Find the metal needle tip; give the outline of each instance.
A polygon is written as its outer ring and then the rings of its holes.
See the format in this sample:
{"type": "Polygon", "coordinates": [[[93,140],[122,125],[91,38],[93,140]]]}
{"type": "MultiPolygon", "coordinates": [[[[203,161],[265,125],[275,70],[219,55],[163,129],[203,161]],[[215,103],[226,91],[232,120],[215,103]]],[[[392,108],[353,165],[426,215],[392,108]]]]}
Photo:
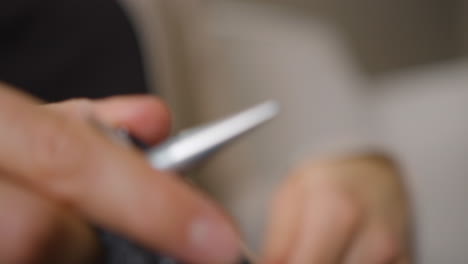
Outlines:
{"type": "Polygon", "coordinates": [[[205,158],[225,144],[252,130],[262,124],[276,116],[279,111],[279,105],[274,101],[268,101],[231,116],[225,119],[186,131],[159,146],[149,150],[147,153],[148,158],[153,167],[160,170],[173,171],[180,171],[191,167],[201,160],[205,158]]]}

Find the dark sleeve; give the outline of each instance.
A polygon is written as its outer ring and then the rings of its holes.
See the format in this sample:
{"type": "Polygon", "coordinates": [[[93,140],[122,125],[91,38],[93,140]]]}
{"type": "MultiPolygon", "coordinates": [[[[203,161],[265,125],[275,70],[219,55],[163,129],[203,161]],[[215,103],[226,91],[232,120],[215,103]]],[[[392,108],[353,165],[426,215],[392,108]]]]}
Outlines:
{"type": "Polygon", "coordinates": [[[89,97],[93,98],[119,94],[138,93],[143,93],[147,91],[143,67],[142,58],[134,31],[128,19],[116,0],[15,0],[13,1],[0,1],[0,80],[14,85],[34,95],[49,101],[56,101],[76,97],[89,97]]]}

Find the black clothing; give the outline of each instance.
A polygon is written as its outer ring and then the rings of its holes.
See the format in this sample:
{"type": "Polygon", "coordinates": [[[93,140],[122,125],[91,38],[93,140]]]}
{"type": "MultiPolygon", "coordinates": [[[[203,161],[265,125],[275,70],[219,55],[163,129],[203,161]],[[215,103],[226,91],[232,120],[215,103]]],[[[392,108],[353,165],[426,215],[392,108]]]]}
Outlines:
{"type": "Polygon", "coordinates": [[[116,0],[14,0],[12,1],[0,1],[0,80],[14,85],[26,91],[47,101],[57,101],[75,97],[87,97],[94,98],[118,94],[143,93],[147,91],[147,86],[145,82],[142,59],[135,34],[128,19],[116,0]]]}

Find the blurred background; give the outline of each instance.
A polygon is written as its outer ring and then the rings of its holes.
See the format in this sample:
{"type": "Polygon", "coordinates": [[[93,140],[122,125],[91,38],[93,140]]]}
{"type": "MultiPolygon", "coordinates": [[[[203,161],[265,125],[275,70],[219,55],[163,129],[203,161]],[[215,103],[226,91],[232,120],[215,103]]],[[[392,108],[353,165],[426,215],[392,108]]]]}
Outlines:
{"type": "Polygon", "coordinates": [[[371,75],[376,75],[422,64],[453,59],[465,55],[468,49],[467,36],[467,22],[466,14],[468,6],[467,1],[451,0],[447,1],[437,0],[383,0],[379,1],[363,0],[344,1],[330,0],[295,0],[291,1],[277,0],[266,0],[262,2],[290,3],[306,12],[311,16],[326,19],[337,27],[349,43],[349,47],[363,68],[371,75]]]}
{"type": "Polygon", "coordinates": [[[389,153],[400,165],[410,198],[414,220],[414,250],[419,264],[466,264],[468,257],[468,161],[468,58],[468,2],[459,0],[147,0],[118,0],[123,10],[112,1],[71,1],[49,0],[40,5],[38,1],[4,1],[14,9],[0,8],[0,25],[13,37],[1,41],[0,66],[1,79],[39,94],[51,101],[80,96],[100,97],[109,94],[147,92],[147,88],[167,101],[175,115],[174,131],[216,119],[269,99],[277,100],[282,107],[281,114],[271,123],[228,148],[193,175],[198,183],[225,206],[239,223],[249,246],[257,250],[261,245],[268,214],[268,205],[275,191],[292,169],[305,159],[378,151],[389,153]]]}
{"type": "Polygon", "coordinates": [[[148,16],[134,16],[142,29],[151,81],[174,109],[178,128],[217,118],[269,98],[278,99],[284,108],[281,117],[268,127],[237,144],[219,156],[197,175],[199,182],[223,203],[239,221],[252,247],[260,245],[269,200],[273,192],[295,162],[306,156],[361,150],[369,146],[377,146],[392,154],[402,167],[413,208],[415,235],[414,250],[420,264],[465,263],[468,258],[468,204],[466,198],[468,187],[467,136],[468,132],[468,62],[465,57],[468,53],[468,2],[452,0],[354,0],[348,1],[326,0],[167,0],[127,1],[131,12],[148,16]]]}

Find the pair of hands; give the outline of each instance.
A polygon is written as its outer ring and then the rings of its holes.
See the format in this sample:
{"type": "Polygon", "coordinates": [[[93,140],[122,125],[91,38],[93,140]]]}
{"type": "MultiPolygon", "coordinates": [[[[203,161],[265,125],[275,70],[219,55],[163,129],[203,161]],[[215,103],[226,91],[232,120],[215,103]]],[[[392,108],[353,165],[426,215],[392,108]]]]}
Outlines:
{"type": "MultiPolygon", "coordinates": [[[[0,263],[92,263],[99,251],[95,236],[87,223],[92,222],[124,235],[152,249],[172,255],[190,263],[233,263],[240,255],[239,234],[229,217],[212,201],[202,193],[173,175],[153,170],[142,154],[131,148],[119,146],[88,124],[92,117],[110,126],[126,128],[134,135],[151,145],[163,140],[169,133],[170,115],[165,105],[155,97],[143,96],[115,97],[98,101],[78,100],[43,106],[36,100],[5,87],[0,87],[0,125],[2,132],[0,141],[0,263]]],[[[403,264],[409,262],[407,239],[407,209],[398,175],[390,162],[377,156],[364,156],[345,159],[333,159],[306,163],[293,172],[276,196],[272,206],[272,215],[260,263],[321,263],[368,264],[389,263],[403,264]]]]}

